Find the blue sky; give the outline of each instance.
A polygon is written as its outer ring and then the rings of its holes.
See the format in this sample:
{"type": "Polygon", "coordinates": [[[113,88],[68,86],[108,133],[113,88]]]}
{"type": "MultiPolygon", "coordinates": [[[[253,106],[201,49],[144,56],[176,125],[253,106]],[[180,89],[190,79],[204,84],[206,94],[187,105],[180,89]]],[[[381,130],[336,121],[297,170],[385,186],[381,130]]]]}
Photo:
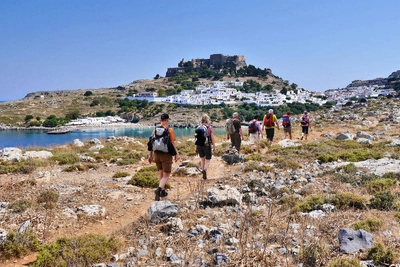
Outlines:
{"type": "Polygon", "coordinates": [[[151,79],[157,74],[164,76],[168,67],[176,67],[180,59],[208,58],[210,54],[244,55],[247,63],[260,68],[271,68],[273,73],[310,91],[323,91],[347,86],[353,80],[386,77],[400,68],[400,15],[400,0],[270,0],[248,1],[206,0],[198,1],[182,0],[0,0],[0,100],[15,100],[23,98],[27,93],[44,90],[81,89],[93,89],[127,84],[138,79],[151,79]]]}

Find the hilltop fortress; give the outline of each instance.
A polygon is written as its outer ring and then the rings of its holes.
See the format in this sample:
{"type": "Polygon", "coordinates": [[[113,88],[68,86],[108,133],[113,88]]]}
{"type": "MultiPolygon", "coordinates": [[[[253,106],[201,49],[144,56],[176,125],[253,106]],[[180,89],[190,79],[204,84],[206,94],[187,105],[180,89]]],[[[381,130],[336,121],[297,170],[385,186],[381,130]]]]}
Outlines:
{"type": "Polygon", "coordinates": [[[178,67],[168,68],[166,73],[166,77],[173,77],[177,73],[181,72],[185,72],[191,68],[195,71],[200,71],[202,66],[204,65],[211,69],[216,70],[220,70],[224,65],[228,65],[236,68],[236,70],[247,66],[244,55],[236,55],[232,56],[220,54],[212,54],[209,59],[193,59],[187,62],[183,59],[178,63],[178,67]]]}

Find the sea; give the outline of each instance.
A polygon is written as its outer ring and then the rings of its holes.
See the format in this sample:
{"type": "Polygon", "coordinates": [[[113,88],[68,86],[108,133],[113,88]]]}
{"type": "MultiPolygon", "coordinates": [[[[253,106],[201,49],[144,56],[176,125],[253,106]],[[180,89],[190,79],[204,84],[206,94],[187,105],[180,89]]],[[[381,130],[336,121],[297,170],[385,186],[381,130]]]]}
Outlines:
{"type": "MultiPolygon", "coordinates": [[[[87,141],[96,138],[101,140],[106,139],[110,136],[124,136],[148,139],[154,129],[153,127],[140,128],[134,127],[132,128],[89,128],[80,130],[76,130],[63,134],[47,134],[47,131],[39,130],[0,130],[0,149],[8,147],[15,147],[23,149],[32,148],[51,148],[55,146],[68,144],[73,142],[73,140],[78,139],[81,141],[87,141]]],[[[174,128],[175,135],[179,138],[184,137],[194,137],[194,128],[174,128]]],[[[220,128],[215,128],[215,135],[224,134],[224,129],[220,128]]]]}

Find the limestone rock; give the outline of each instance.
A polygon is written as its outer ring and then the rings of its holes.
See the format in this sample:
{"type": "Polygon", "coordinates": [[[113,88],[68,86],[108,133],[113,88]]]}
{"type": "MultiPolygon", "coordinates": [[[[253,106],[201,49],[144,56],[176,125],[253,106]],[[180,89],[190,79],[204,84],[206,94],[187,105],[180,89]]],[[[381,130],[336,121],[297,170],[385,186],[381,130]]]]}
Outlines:
{"type": "Polygon", "coordinates": [[[340,249],[341,252],[347,253],[351,253],[355,252],[364,251],[368,248],[372,247],[374,242],[374,238],[372,234],[369,233],[364,230],[357,230],[357,231],[350,228],[343,228],[341,229],[340,229],[338,234],[340,249]]]}
{"type": "Polygon", "coordinates": [[[347,131],[347,132],[340,133],[336,138],[338,140],[353,140],[355,136],[353,133],[347,131]]]}
{"type": "Polygon", "coordinates": [[[84,145],[84,143],[78,139],[74,139],[72,145],[78,147],[83,147],[84,145]]]}
{"type": "Polygon", "coordinates": [[[289,139],[285,139],[280,141],[279,140],[278,145],[283,148],[291,147],[295,147],[302,146],[297,142],[289,139]]]}
{"type": "Polygon", "coordinates": [[[22,150],[18,148],[14,147],[7,147],[9,148],[4,148],[0,150],[0,158],[1,156],[4,160],[13,161],[18,161],[21,159],[22,155],[22,150]]]}
{"type": "Polygon", "coordinates": [[[105,208],[100,205],[84,205],[82,206],[81,206],[76,209],[76,213],[83,213],[87,215],[88,216],[104,216],[106,212],[105,208]]]}
{"type": "Polygon", "coordinates": [[[164,221],[171,217],[175,217],[178,213],[178,206],[177,204],[173,204],[169,201],[167,200],[163,200],[165,201],[153,201],[148,209],[148,213],[149,219],[152,222],[158,223],[159,222],[164,221]]]}
{"type": "Polygon", "coordinates": [[[240,155],[235,148],[230,148],[222,157],[222,158],[226,163],[231,164],[239,163],[244,162],[244,155],[240,155]]]}
{"type": "Polygon", "coordinates": [[[241,204],[242,198],[242,196],[240,192],[234,187],[232,187],[228,185],[222,186],[222,185],[217,187],[213,187],[207,190],[208,199],[214,204],[222,205],[229,204],[241,204]]]}
{"type": "Polygon", "coordinates": [[[54,155],[51,152],[47,151],[26,151],[22,156],[23,159],[29,159],[33,158],[40,159],[44,159],[52,157],[54,155]]]}

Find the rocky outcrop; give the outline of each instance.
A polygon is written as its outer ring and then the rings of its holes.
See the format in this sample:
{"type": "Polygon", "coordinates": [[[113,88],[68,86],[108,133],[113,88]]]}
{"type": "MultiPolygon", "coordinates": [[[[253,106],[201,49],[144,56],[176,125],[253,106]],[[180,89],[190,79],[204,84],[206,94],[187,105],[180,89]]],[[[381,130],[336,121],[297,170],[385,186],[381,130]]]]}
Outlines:
{"type": "Polygon", "coordinates": [[[400,70],[398,70],[396,71],[391,73],[388,77],[389,78],[396,78],[400,77],[400,70]]]}
{"type": "Polygon", "coordinates": [[[222,157],[222,158],[226,163],[230,164],[234,164],[239,163],[244,161],[244,155],[240,155],[235,148],[230,148],[222,157]]]}
{"type": "Polygon", "coordinates": [[[335,138],[338,140],[353,140],[355,136],[356,135],[348,131],[345,132],[341,133],[335,138]]]}
{"type": "Polygon", "coordinates": [[[158,223],[166,220],[171,217],[175,217],[178,213],[178,205],[174,204],[167,200],[163,200],[165,201],[153,201],[148,209],[148,213],[149,219],[151,222],[158,223]]]}
{"type": "Polygon", "coordinates": [[[368,248],[372,247],[373,243],[374,243],[374,239],[373,235],[369,233],[364,230],[357,230],[357,231],[350,228],[343,228],[339,230],[338,236],[340,248],[340,251],[345,253],[362,252],[366,250],[368,248]]]}
{"type": "Polygon", "coordinates": [[[1,158],[8,161],[17,161],[29,159],[43,159],[48,158],[53,156],[52,152],[46,151],[27,151],[24,153],[22,153],[22,150],[18,148],[12,147],[8,147],[10,148],[5,148],[0,150],[0,158],[1,158]]]}
{"type": "Polygon", "coordinates": [[[400,77],[400,70],[398,70],[396,71],[391,73],[388,77],[389,78],[377,78],[369,80],[355,80],[350,83],[347,87],[347,88],[365,86],[373,86],[371,85],[385,86],[389,84],[389,79],[398,78],[400,77]]]}
{"type": "Polygon", "coordinates": [[[208,198],[210,202],[217,205],[234,204],[240,204],[241,202],[241,195],[239,191],[235,188],[228,185],[223,186],[213,187],[207,190],[208,198]]]}

